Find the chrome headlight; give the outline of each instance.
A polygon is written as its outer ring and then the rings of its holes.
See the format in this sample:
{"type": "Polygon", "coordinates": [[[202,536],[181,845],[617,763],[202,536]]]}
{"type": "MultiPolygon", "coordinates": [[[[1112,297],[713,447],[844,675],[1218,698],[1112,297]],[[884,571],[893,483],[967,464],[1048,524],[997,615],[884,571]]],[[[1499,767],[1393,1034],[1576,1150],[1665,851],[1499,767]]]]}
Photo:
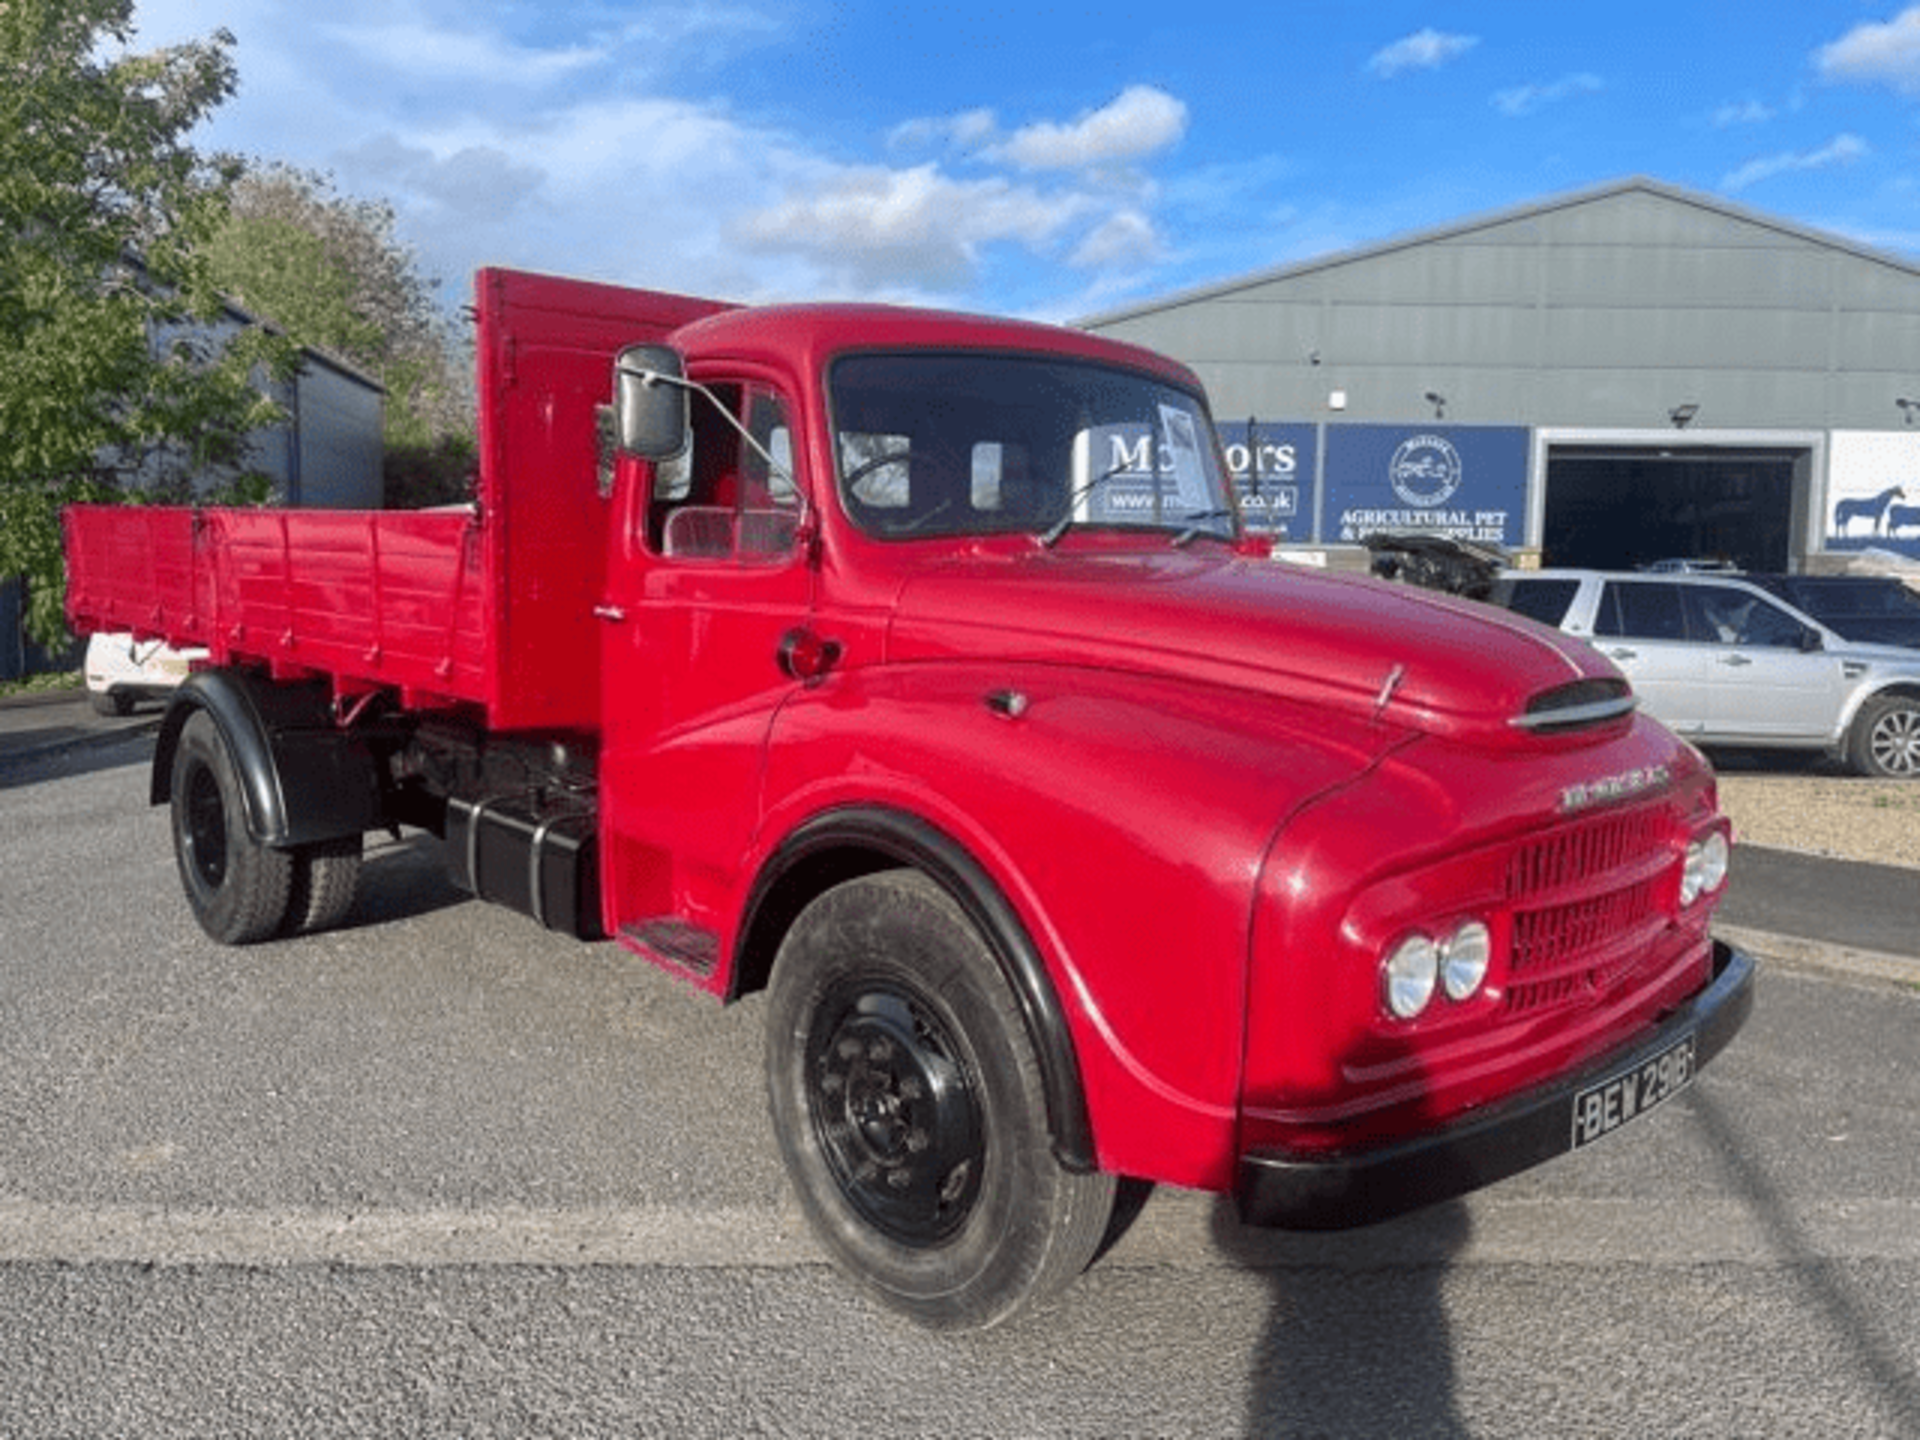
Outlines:
{"type": "Polygon", "coordinates": [[[1680,889],[1680,900],[1683,907],[1691,906],[1703,896],[1718,890],[1727,877],[1731,849],[1723,832],[1715,830],[1689,843],[1686,851],[1680,889]]]}
{"type": "Polygon", "coordinates": [[[1490,965],[1492,946],[1491,934],[1487,926],[1480,921],[1470,921],[1460,925],[1441,947],[1439,966],[1443,989],[1449,999],[1457,1002],[1466,1000],[1476,993],[1485,979],[1490,965]]]}
{"type": "Polygon", "coordinates": [[[1440,949],[1427,935],[1415,934],[1404,938],[1389,954],[1383,967],[1384,997],[1388,1010],[1399,1019],[1414,1019],[1424,1010],[1432,998],[1439,980],[1440,949]]]}

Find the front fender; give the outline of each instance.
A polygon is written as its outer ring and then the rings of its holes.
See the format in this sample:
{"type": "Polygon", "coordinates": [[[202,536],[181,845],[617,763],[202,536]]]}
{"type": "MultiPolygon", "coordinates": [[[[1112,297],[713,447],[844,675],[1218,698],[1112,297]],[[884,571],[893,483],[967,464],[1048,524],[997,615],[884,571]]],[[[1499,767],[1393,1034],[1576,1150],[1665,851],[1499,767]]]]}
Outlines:
{"type": "Polygon", "coordinates": [[[1029,933],[1004,895],[962,845],[920,817],[877,807],[848,807],[816,815],[784,840],[778,852],[757,876],[743,931],[750,934],[769,910],[780,910],[793,882],[810,891],[813,887],[800,878],[816,863],[847,852],[875,855],[928,874],[958,902],[991,950],[1020,1007],[1025,1027],[1040,1062],[1056,1156],[1070,1168],[1089,1172],[1097,1163],[1072,1034],[1057,990],[1029,933]]]}
{"type": "Polygon", "coordinates": [[[766,807],[752,870],[776,864],[790,841],[835,812],[878,811],[908,818],[947,838],[1001,897],[1033,946],[1043,977],[1073,1044],[1100,1166],[1127,1174],[1219,1189],[1231,1183],[1233,1134],[1241,1074],[1251,921],[1264,854],[1284,815],[1369,766],[1403,731],[1345,721],[1265,696],[1109,671],[1014,663],[959,662],[855,670],[789,700],[775,717],[765,766],[766,807]]]}

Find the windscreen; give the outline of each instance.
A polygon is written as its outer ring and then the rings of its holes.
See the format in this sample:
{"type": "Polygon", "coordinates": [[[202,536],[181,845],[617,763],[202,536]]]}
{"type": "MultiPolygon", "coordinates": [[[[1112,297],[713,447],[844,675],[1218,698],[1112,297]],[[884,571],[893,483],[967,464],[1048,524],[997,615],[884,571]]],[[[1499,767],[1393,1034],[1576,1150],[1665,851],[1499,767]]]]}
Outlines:
{"type": "Polygon", "coordinates": [[[917,353],[850,356],[832,366],[830,385],[842,501],[855,523],[871,534],[892,538],[1031,531],[1051,541],[1073,525],[1155,527],[1185,539],[1202,533],[1230,538],[1236,525],[1207,414],[1196,396],[1148,376],[1091,363],[1018,355],[917,353]]]}

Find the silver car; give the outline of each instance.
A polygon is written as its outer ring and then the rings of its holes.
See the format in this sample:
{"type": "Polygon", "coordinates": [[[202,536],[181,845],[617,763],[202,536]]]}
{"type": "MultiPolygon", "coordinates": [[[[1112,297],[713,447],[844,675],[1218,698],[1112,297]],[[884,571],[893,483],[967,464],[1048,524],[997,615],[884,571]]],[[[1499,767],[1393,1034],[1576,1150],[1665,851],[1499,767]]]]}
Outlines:
{"type": "Polygon", "coordinates": [[[1590,641],[1628,676],[1644,709],[1678,733],[1701,744],[1820,750],[1845,759],[1860,774],[1884,778],[1920,779],[1920,655],[1910,648],[1853,643],[1759,587],[1732,576],[1546,570],[1505,572],[1495,583],[1490,601],[1590,641]]]}

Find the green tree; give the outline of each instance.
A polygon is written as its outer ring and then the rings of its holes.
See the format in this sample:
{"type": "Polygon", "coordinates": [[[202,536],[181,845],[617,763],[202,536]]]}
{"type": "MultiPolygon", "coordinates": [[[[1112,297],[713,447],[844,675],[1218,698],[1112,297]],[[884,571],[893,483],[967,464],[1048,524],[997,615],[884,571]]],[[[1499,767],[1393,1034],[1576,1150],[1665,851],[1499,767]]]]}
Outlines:
{"type": "Polygon", "coordinates": [[[51,646],[63,635],[57,509],[69,500],[122,494],[135,486],[178,494],[209,479],[236,482],[245,475],[246,435],[278,414],[252,380],[262,369],[286,375],[292,349],[276,337],[227,325],[202,247],[221,223],[237,163],[197,153],[186,136],[234,90],[231,34],[145,53],[131,53],[132,0],[0,0],[0,437],[0,574],[29,578],[28,633],[51,646]]]}
{"type": "Polygon", "coordinates": [[[237,181],[227,219],[206,250],[219,286],[248,310],[282,328],[298,343],[336,354],[379,380],[387,391],[384,430],[388,505],[401,507],[459,498],[474,455],[470,362],[435,299],[436,282],[421,275],[415,252],[396,237],[395,214],[389,205],[341,196],[328,177],[278,163],[254,163],[237,181]]]}

